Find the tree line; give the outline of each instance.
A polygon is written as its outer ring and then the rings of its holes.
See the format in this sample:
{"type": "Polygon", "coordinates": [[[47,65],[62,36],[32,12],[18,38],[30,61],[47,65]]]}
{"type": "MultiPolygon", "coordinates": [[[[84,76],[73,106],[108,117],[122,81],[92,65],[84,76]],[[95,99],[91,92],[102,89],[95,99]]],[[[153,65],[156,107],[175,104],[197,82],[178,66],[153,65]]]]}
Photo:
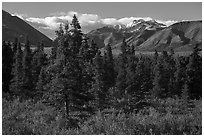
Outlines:
{"type": "Polygon", "coordinates": [[[115,58],[112,53],[111,44],[106,45],[105,50],[103,55],[95,42],[87,37],[82,33],[80,23],[74,14],[71,24],[60,25],[59,29],[56,33],[55,45],[53,45],[51,54],[48,58],[46,54],[45,55],[43,42],[39,43],[36,49],[33,52],[30,47],[29,38],[27,38],[23,49],[21,45],[16,38],[13,43],[3,41],[2,54],[2,87],[3,97],[11,100],[17,98],[23,100],[32,99],[33,101],[42,100],[45,104],[53,106],[64,114],[69,126],[73,126],[99,111],[112,108],[129,113],[137,111],[143,107],[151,104],[151,100],[162,98],[161,99],[178,97],[186,100],[202,98],[202,58],[199,54],[198,44],[194,46],[191,56],[176,56],[173,50],[169,52],[165,51],[161,53],[155,51],[154,55],[135,55],[134,47],[127,44],[124,37],[121,47],[121,54],[115,58]]]}

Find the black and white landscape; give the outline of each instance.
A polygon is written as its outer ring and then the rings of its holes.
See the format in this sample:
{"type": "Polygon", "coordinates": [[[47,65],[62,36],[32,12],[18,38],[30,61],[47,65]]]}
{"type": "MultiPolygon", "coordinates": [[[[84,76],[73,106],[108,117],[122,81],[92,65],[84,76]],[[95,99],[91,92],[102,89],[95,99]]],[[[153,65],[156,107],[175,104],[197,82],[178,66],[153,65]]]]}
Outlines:
{"type": "Polygon", "coordinates": [[[119,2],[75,3],[57,3],[45,2],[41,3],[21,2],[2,2],[2,135],[9,135],[156,135],[202,135],[202,6],[202,2],[158,3],[119,2]]]}

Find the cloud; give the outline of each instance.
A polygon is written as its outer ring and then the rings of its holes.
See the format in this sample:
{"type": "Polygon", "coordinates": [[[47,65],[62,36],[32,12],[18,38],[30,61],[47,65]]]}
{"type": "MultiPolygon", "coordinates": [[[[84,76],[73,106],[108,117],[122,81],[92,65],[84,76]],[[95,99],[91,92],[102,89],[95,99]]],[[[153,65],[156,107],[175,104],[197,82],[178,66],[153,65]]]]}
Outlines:
{"type": "Polygon", "coordinates": [[[30,17],[32,18],[27,18],[26,21],[27,21],[38,24],[38,25],[42,25],[42,28],[47,29],[49,29],[53,30],[57,29],[57,25],[58,27],[61,21],[60,22],[60,18],[54,17],[39,18],[34,18],[30,17]]]}
{"type": "MultiPolygon", "coordinates": [[[[97,15],[97,14],[79,13],[74,11],[64,12],[59,12],[59,11],[55,13],[51,13],[49,16],[41,18],[37,17],[29,17],[25,14],[21,14],[15,13],[11,15],[16,16],[26,21],[30,24],[35,27],[42,32],[44,31],[45,33],[49,31],[49,35],[51,31],[53,32],[53,36],[50,37],[54,37],[55,31],[56,30],[59,28],[60,23],[65,23],[68,21],[70,24],[71,22],[74,14],[76,15],[82,27],[82,31],[86,32],[85,33],[98,28],[102,27],[106,25],[110,25],[123,24],[128,26],[131,25],[134,20],[137,20],[142,19],[146,21],[151,20],[153,19],[150,17],[125,17],[117,19],[118,18],[103,18],[97,15]]],[[[155,20],[158,22],[164,24],[168,26],[172,24],[177,22],[178,21],[170,20],[166,20],[168,21],[162,20],[155,20]]]]}
{"type": "Polygon", "coordinates": [[[15,13],[10,15],[15,16],[16,16],[22,19],[23,21],[26,17],[27,19],[27,14],[23,14],[15,13]]]}
{"type": "Polygon", "coordinates": [[[118,23],[117,20],[118,19],[112,18],[104,18],[106,19],[101,19],[101,21],[103,24],[110,25],[114,25],[118,23]]]}
{"type": "Polygon", "coordinates": [[[55,30],[59,27],[60,23],[64,23],[68,21],[70,23],[71,23],[74,13],[78,18],[81,25],[81,26],[85,26],[92,25],[98,22],[99,18],[98,15],[94,14],[80,14],[76,12],[72,11],[71,11],[67,13],[62,12],[52,13],[53,16],[42,18],[31,17],[24,19],[27,21],[38,24],[39,25],[41,24],[46,26],[41,26],[45,29],[48,29],[55,30]]]}
{"type": "MultiPolygon", "coordinates": [[[[100,17],[96,14],[82,14],[74,11],[70,11],[68,12],[60,12],[52,13],[51,16],[43,18],[39,18],[33,17],[26,18],[26,22],[27,21],[34,23],[37,23],[38,25],[42,25],[42,28],[47,29],[55,30],[59,27],[60,23],[70,22],[71,23],[73,15],[75,14],[79,20],[80,23],[83,29],[83,27],[98,25],[97,26],[111,25],[122,24],[126,25],[131,23],[134,21],[132,20],[137,20],[142,19],[146,21],[148,20],[152,20],[152,18],[150,17],[126,17],[118,19],[114,18],[102,18],[100,17]],[[99,25],[100,24],[102,25],[99,25]]],[[[162,23],[168,26],[176,22],[177,21],[168,21],[158,20],[159,23],[162,23]]]]}
{"type": "Polygon", "coordinates": [[[75,14],[79,20],[80,23],[83,29],[85,26],[85,31],[87,27],[88,28],[95,28],[95,26],[96,26],[115,25],[116,24],[127,24],[132,22],[133,20],[138,19],[150,20],[152,18],[148,17],[143,18],[141,17],[126,17],[118,19],[114,18],[102,18],[96,14],[82,14],[74,11],[73,11],[66,12],[60,12],[52,13],[51,16],[43,18],[39,18],[33,17],[26,18],[26,21],[38,24],[39,25],[37,26],[42,25],[41,28],[55,30],[59,27],[60,23],[70,22],[71,23],[74,13],[75,14]]]}
{"type": "Polygon", "coordinates": [[[166,21],[162,20],[155,20],[159,23],[161,23],[167,25],[165,26],[169,26],[179,21],[171,20],[166,21]]]}

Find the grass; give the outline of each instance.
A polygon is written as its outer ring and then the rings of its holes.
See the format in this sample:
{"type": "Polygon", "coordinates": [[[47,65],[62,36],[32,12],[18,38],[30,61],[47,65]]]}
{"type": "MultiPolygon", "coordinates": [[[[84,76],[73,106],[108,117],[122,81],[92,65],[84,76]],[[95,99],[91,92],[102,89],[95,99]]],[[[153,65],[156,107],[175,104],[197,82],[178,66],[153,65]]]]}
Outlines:
{"type": "Polygon", "coordinates": [[[40,101],[38,102],[34,102],[30,100],[21,102],[17,99],[13,101],[8,101],[3,98],[2,125],[2,131],[3,135],[58,135],[102,135],[100,134],[109,135],[152,135],[150,134],[164,135],[168,134],[175,135],[191,134],[193,135],[202,134],[202,101],[200,100],[191,101],[185,105],[181,99],[174,99],[170,98],[163,100],[158,100],[154,101],[154,107],[148,107],[141,110],[137,113],[126,114],[122,111],[111,110],[112,113],[105,114],[104,112],[98,112],[87,120],[80,124],[78,128],[67,128],[65,120],[63,117],[62,112],[51,107],[47,106],[40,101]]]}

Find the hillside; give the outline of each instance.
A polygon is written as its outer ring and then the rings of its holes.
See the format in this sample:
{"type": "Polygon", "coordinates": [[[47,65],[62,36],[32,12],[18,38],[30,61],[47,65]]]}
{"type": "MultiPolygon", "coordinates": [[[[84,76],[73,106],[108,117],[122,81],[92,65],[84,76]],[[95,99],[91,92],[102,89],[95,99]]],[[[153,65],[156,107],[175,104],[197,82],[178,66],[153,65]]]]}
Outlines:
{"type": "Polygon", "coordinates": [[[153,20],[148,21],[140,20],[135,20],[137,21],[133,21],[132,25],[126,26],[117,25],[113,26],[107,26],[92,31],[87,34],[91,39],[95,40],[98,45],[102,50],[103,52],[103,47],[109,43],[111,43],[112,49],[113,49],[113,53],[117,53],[116,54],[120,52],[120,47],[122,43],[122,39],[125,37],[126,38],[126,42],[130,45],[134,45],[136,50],[143,51],[150,51],[159,50],[157,51],[174,49],[176,51],[192,51],[192,46],[196,43],[200,44],[200,48],[201,48],[202,38],[202,21],[189,21],[179,22],[172,25],[168,27],[153,20]]]}
{"type": "Polygon", "coordinates": [[[202,39],[202,21],[184,21],[186,22],[182,22],[176,23],[162,30],[157,32],[144,42],[140,45],[139,45],[138,49],[144,51],[160,50],[168,50],[171,48],[175,49],[177,51],[187,51],[192,50],[192,48],[193,44],[198,43],[199,43],[201,47],[202,39]]]}
{"type": "Polygon", "coordinates": [[[13,41],[15,38],[16,37],[18,38],[20,42],[24,43],[25,41],[26,36],[29,36],[29,38],[31,45],[36,45],[38,42],[43,41],[44,41],[45,46],[51,46],[52,42],[53,41],[46,36],[31,26],[21,19],[16,16],[13,16],[7,12],[3,10],[2,11],[2,39],[8,41],[13,41]]]}
{"type": "Polygon", "coordinates": [[[138,40],[143,42],[153,34],[157,31],[162,29],[166,26],[157,22],[153,20],[147,21],[141,19],[139,20],[134,20],[133,22],[126,25],[120,25],[122,24],[115,25],[111,25],[100,28],[92,31],[87,34],[87,35],[97,43],[100,48],[102,48],[109,43],[111,43],[112,47],[117,47],[122,41],[124,37],[132,44],[137,44],[138,40]]]}

